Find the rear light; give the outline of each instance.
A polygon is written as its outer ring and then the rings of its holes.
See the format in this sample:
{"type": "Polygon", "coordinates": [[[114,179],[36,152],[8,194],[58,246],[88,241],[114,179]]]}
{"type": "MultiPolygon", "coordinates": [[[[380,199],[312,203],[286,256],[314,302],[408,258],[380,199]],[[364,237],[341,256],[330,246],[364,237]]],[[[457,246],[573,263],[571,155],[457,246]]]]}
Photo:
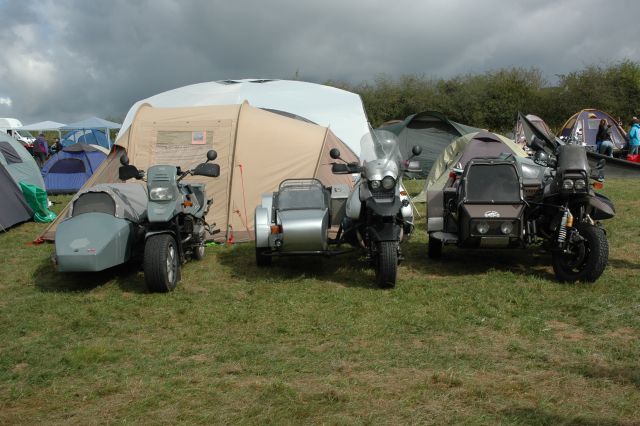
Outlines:
{"type": "Polygon", "coordinates": [[[278,234],[282,233],[282,227],[279,225],[271,225],[271,234],[278,234]]]}

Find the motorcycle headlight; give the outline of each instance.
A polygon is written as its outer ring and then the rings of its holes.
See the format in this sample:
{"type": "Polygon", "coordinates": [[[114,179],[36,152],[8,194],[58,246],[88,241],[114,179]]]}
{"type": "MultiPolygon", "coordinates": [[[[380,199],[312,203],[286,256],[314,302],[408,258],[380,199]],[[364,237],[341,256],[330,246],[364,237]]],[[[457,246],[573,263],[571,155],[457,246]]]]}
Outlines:
{"type": "Polygon", "coordinates": [[[585,189],[586,187],[586,183],[584,179],[578,179],[574,181],[574,186],[575,190],[581,191],[585,189]]]}
{"type": "Polygon", "coordinates": [[[387,190],[391,189],[395,186],[396,182],[394,178],[391,176],[387,176],[383,178],[382,183],[383,188],[387,190]]]}
{"type": "Polygon", "coordinates": [[[150,200],[155,201],[167,201],[173,199],[173,195],[169,187],[157,187],[153,188],[149,191],[149,196],[150,200]]]}
{"type": "Polygon", "coordinates": [[[377,180],[372,180],[374,181],[370,181],[371,190],[372,189],[376,189],[380,188],[381,184],[381,181],[377,180]]]}
{"type": "Polygon", "coordinates": [[[479,222],[476,226],[477,231],[481,234],[486,234],[489,230],[489,226],[488,222],[482,221],[483,222],[479,222]]]}
{"type": "Polygon", "coordinates": [[[562,185],[562,189],[565,190],[570,190],[574,188],[574,181],[570,179],[564,179],[562,185]]]}
{"type": "Polygon", "coordinates": [[[511,222],[503,222],[500,228],[502,233],[506,235],[510,235],[513,231],[513,223],[511,222]]]}

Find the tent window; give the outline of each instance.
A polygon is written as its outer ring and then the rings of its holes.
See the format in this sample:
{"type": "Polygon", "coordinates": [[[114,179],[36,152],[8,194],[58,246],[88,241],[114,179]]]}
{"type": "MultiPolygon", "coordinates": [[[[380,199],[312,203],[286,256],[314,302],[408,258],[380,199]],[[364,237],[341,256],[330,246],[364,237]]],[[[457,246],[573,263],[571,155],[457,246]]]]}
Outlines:
{"type": "Polygon", "coordinates": [[[50,169],[48,173],[63,173],[67,174],[72,173],[86,173],[86,169],[84,164],[82,160],[74,158],[64,158],[66,159],[61,159],[54,163],[50,169]]]}
{"type": "Polygon", "coordinates": [[[87,193],[83,194],[74,202],[73,211],[73,217],[77,216],[81,214],[94,212],[110,214],[111,215],[115,215],[115,203],[113,199],[109,194],[102,192],[95,193],[87,193]]]}
{"type": "Polygon", "coordinates": [[[0,141],[0,151],[6,160],[7,164],[14,164],[23,162],[21,158],[17,152],[9,142],[0,141]]]}

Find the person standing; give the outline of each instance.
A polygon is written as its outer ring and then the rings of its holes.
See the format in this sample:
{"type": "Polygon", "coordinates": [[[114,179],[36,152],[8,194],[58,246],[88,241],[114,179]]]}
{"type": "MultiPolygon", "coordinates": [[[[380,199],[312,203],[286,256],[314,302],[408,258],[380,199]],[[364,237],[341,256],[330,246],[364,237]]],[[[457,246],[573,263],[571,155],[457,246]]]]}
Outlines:
{"type": "Polygon", "coordinates": [[[629,134],[629,155],[634,155],[638,154],[638,152],[640,145],[640,122],[637,117],[633,117],[632,121],[632,125],[629,134]]]}
{"type": "Polygon", "coordinates": [[[39,161],[39,165],[42,166],[44,163],[48,154],[48,143],[45,138],[43,133],[40,133],[34,142],[34,152],[37,157],[39,161]]]}

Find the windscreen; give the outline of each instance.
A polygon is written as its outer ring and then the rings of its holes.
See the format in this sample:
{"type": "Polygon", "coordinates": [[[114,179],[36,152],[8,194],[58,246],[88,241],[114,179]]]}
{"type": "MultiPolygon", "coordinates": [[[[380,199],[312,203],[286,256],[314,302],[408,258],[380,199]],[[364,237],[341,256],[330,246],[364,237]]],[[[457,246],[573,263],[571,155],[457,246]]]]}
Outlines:
{"type": "Polygon", "coordinates": [[[81,214],[95,212],[104,213],[112,215],[115,215],[115,203],[112,197],[108,194],[104,192],[94,192],[96,193],[89,192],[78,197],[73,206],[73,217],[77,216],[81,214]]]}
{"type": "Polygon", "coordinates": [[[516,171],[514,166],[509,164],[500,164],[496,165],[484,164],[472,164],[466,176],[466,202],[493,203],[516,203],[520,202],[520,185],[516,171]]]}
{"type": "Polygon", "coordinates": [[[402,156],[400,150],[400,144],[397,136],[392,132],[384,130],[374,130],[370,128],[370,131],[361,138],[361,144],[360,159],[364,162],[378,160],[384,160],[397,163],[399,164],[402,160],[402,156]]]}
{"type": "Polygon", "coordinates": [[[308,209],[324,209],[328,207],[327,193],[319,182],[314,180],[302,180],[298,181],[286,181],[281,184],[278,195],[277,206],[279,210],[308,209]]]}

